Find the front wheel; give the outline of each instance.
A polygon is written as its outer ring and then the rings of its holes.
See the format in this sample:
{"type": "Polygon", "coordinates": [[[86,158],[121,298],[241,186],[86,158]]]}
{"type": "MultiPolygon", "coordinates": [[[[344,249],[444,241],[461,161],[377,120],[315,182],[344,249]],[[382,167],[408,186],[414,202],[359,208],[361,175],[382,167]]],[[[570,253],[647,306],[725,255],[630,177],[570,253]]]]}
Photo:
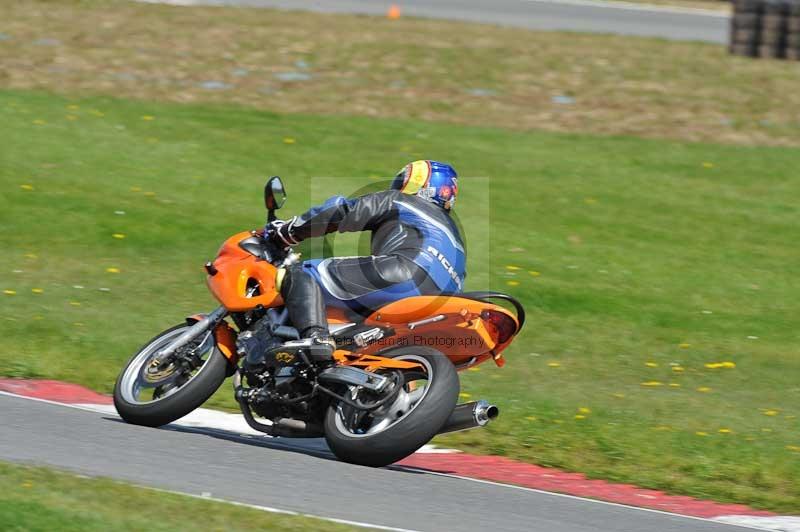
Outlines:
{"type": "Polygon", "coordinates": [[[365,412],[340,403],[334,403],[328,408],[324,421],[325,436],[330,448],[339,459],[356,464],[377,467],[388,465],[408,456],[432,439],[443,426],[455,407],[460,387],[458,376],[451,361],[442,353],[427,347],[410,346],[391,350],[383,356],[420,364],[420,369],[403,371],[403,385],[396,399],[390,404],[371,412],[365,412]]]}
{"type": "Polygon", "coordinates": [[[170,328],[153,338],[130,359],[116,381],[114,392],[114,404],[121,417],[128,423],[155,427],[167,424],[188,414],[200,406],[220,387],[226,376],[228,361],[217,347],[213,332],[209,330],[179,350],[178,357],[167,363],[160,363],[155,356],[172,341],[185,332],[189,325],[183,324],[170,328]]]}

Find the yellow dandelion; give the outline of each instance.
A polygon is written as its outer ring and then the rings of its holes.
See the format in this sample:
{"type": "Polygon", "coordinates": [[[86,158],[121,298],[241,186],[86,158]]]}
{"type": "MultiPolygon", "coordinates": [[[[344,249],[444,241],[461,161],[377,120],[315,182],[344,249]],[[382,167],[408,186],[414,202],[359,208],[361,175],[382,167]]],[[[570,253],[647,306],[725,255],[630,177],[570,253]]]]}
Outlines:
{"type": "Polygon", "coordinates": [[[728,434],[732,433],[732,430],[727,428],[722,428],[718,429],[718,432],[724,434],[728,434]]]}
{"type": "Polygon", "coordinates": [[[518,282],[520,281],[510,280],[505,283],[509,286],[517,286],[521,283],[518,282]]]}
{"type": "Polygon", "coordinates": [[[618,399],[623,399],[627,396],[623,393],[613,393],[612,396],[618,399]]]}
{"type": "Polygon", "coordinates": [[[695,435],[703,437],[708,436],[708,433],[703,431],[698,431],[694,433],[696,434],[695,435]]]}
{"type": "Polygon", "coordinates": [[[529,273],[531,276],[536,277],[540,276],[541,274],[540,272],[532,270],[530,270],[529,273]]]}
{"type": "Polygon", "coordinates": [[[574,417],[575,420],[581,420],[586,418],[586,416],[581,414],[576,414],[574,417]]]}
{"type": "Polygon", "coordinates": [[[705,168],[713,168],[714,166],[714,164],[710,162],[703,162],[702,165],[705,168]]]}
{"type": "Polygon", "coordinates": [[[42,125],[46,124],[46,121],[41,119],[37,119],[33,121],[33,124],[38,125],[42,125]]]}
{"type": "Polygon", "coordinates": [[[658,367],[659,364],[658,363],[651,361],[649,361],[644,364],[648,367],[649,367],[653,368],[658,367]]]}
{"type": "Polygon", "coordinates": [[[677,372],[680,373],[685,371],[685,369],[681,366],[673,366],[672,369],[673,372],[677,372]]]}
{"type": "Polygon", "coordinates": [[[661,386],[664,384],[662,382],[658,381],[646,381],[641,383],[641,386],[652,387],[656,387],[661,386]]]}
{"type": "Polygon", "coordinates": [[[130,186],[130,191],[133,192],[140,192],[142,191],[141,187],[135,186],[131,187],[130,186]]]}
{"type": "Polygon", "coordinates": [[[552,361],[547,363],[547,365],[552,368],[556,368],[561,366],[560,362],[552,361]]]}
{"type": "Polygon", "coordinates": [[[120,269],[116,267],[108,267],[107,269],[106,267],[106,272],[111,273],[120,273],[120,269]]]}
{"type": "Polygon", "coordinates": [[[507,270],[512,271],[517,271],[521,269],[520,267],[513,265],[507,265],[506,268],[507,270]]]}
{"type": "Polygon", "coordinates": [[[467,399],[471,398],[471,394],[463,392],[461,392],[460,394],[459,392],[459,397],[463,399],[467,399]]]}
{"type": "Polygon", "coordinates": [[[725,361],[721,363],[721,367],[729,369],[732,369],[736,368],[736,364],[734,362],[730,361],[725,361]]]}
{"type": "Polygon", "coordinates": [[[763,411],[763,414],[767,416],[776,416],[778,415],[780,411],[775,409],[768,409],[763,411]]]}
{"type": "Polygon", "coordinates": [[[144,191],[144,196],[151,197],[153,197],[157,194],[154,192],[150,191],[146,191],[145,193],[144,191]]]}
{"type": "Polygon", "coordinates": [[[126,238],[126,235],[122,233],[116,233],[112,234],[112,237],[116,239],[122,239],[126,238]]]}
{"type": "Polygon", "coordinates": [[[653,430],[660,431],[669,431],[673,429],[669,426],[663,425],[659,426],[657,426],[653,428],[653,430]]]}
{"type": "Polygon", "coordinates": [[[679,383],[672,382],[668,384],[670,387],[674,387],[676,388],[681,386],[681,384],[679,383]]]}
{"type": "Polygon", "coordinates": [[[150,115],[145,115],[140,118],[144,121],[151,121],[155,120],[155,117],[150,115]]]}
{"type": "Polygon", "coordinates": [[[71,301],[68,303],[72,306],[78,307],[81,306],[81,303],[77,301],[71,301]]]}
{"type": "Polygon", "coordinates": [[[2,292],[6,295],[16,295],[16,290],[6,289],[2,292]]]}
{"type": "Polygon", "coordinates": [[[478,372],[482,370],[478,367],[470,367],[472,368],[468,368],[468,371],[474,372],[478,372]]]}
{"type": "Polygon", "coordinates": [[[296,139],[291,137],[287,137],[283,138],[283,143],[289,145],[294,144],[296,143],[296,139]]]}
{"type": "Polygon", "coordinates": [[[552,421],[555,423],[558,424],[563,424],[563,420],[559,419],[556,419],[552,421]]]}
{"type": "Polygon", "coordinates": [[[800,452],[800,446],[794,445],[787,445],[786,448],[787,450],[795,452],[800,452]]]}
{"type": "Polygon", "coordinates": [[[589,414],[591,413],[591,409],[587,407],[579,407],[578,410],[579,413],[584,414],[589,414]]]}
{"type": "Polygon", "coordinates": [[[714,362],[712,363],[708,363],[704,364],[705,367],[709,369],[717,369],[722,367],[721,363],[714,362]]]}
{"type": "Polygon", "coordinates": [[[536,421],[539,419],[535,416],[526,416],[525,419],[531,421],[536,421]]]}
{"type": "Polygon", "coordinates": [[[42,294],[44,291],[44,289],[42,288],[32,288],[31,291],[36,294],[42,294]]]}
{"type": "Polygon", "coordinates": [[[77,120],[78,117],[74,115],[65,115],[65,118],[70,121],[74,121],[77,120]]]}
{"type": "Polygon", "coordinates": [[[35,259],[39,257],[36,254],[32,253],[27,253],[23,255],[25,256],[23,257],[30,259],[35,259]]]}
{"type": "Polygon", "coordinates": [[[29,184],[24,184],[20,185],[21,190],[25,190],[29,191],[34,190],[35,187],[33,185],[29,184]]]}
{"type": "Polygon", "coordinates": [[[677,346],[682,349],[688,349],[692,345],[688,343],[681,343],[677,346]]]}
{"type": "Polygon", "coordinates": [[[697,388],[696,391],[703,393],[707,393],[713,390],[711,389],[713,388],[703,386],[697,388]]]}

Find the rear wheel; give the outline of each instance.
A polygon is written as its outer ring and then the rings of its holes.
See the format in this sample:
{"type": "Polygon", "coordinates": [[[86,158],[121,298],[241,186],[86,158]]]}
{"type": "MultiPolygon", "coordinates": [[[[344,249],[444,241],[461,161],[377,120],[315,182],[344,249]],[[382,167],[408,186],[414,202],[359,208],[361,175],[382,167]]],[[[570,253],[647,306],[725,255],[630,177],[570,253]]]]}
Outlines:
{"type": "Polygon", "coordinates": [[[190,326],[183,324],[171,328],[154,337],[130,359],[116,381],[114,392],[114,404],[121,417],[129,423],[154,427],[170,423],[188,414],[200,406],[219,388],[226,376],[228,361],[217,348],[213,332],[208,331],[178,351],[178,356],[170,362],[160,362],[155,355],[184,332],[190,326]]]}
{"type": "MultiPolygon", "coordinates": [[[[460,387],[458,376],[453,365],[445,355],[431,348],[411,346],[394,349],[383,356],[420,364],[420,369],[403,371],[402,388],[395,399],[389,404],[370,412],[359,410],[344,404],[332,404],[327,411],[324,422],[325,437],[331,449],[338,458],[346,462],[375,467],[385,466],[412,454],[437,434],[452,412],[456,404],[460,387]]],[[[356,399],[358,391],[352,387],[350,397],[356,399]]]]}

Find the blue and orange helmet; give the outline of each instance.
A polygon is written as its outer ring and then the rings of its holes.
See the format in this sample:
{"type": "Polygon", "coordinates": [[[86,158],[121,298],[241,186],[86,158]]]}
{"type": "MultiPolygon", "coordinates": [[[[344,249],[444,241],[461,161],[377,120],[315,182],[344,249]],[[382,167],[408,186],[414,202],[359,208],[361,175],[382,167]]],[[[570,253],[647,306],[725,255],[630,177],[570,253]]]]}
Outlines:
{"type": "Polygon", "coordinates": [[[446,210],[450,210],[454,205],[458,191],[457,180],[457,174],[453,167],[445,163],[428,160],[419,160],[408,164],[395,176],[391,188],[407,194],[416,195],[424,199],[435,203],[446,210]]]}

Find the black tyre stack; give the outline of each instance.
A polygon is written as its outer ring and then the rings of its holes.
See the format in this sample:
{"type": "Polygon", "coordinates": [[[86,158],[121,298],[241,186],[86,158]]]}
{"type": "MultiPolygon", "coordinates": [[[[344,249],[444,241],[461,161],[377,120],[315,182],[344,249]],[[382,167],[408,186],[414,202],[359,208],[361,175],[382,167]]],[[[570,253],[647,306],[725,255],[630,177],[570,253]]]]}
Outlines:
{"type": "Polygon", "coordinates": [[[731,29],[730,52],[735,55],[768,58],[785,58],[800,61],[800,0],[733,0],[734,14],[731,20],[731,29]]]}
{"type": "Polygon", "coordinates": [[[787,9],[786,34],[786,47],[785,54],[787,59],[794,60],[800,60],[800,0],[796,0],[789,3],[787,9]]]}
{"type": "Polygon", "coordinates": [[[734,8],[734,12],[731,22],[730,52],[735,55],[754,57],[758,56],[758,49],[760,41],[761,23],[761,19],[763,11],[764,0],[734,0],[733,4],[734,8]]]}

